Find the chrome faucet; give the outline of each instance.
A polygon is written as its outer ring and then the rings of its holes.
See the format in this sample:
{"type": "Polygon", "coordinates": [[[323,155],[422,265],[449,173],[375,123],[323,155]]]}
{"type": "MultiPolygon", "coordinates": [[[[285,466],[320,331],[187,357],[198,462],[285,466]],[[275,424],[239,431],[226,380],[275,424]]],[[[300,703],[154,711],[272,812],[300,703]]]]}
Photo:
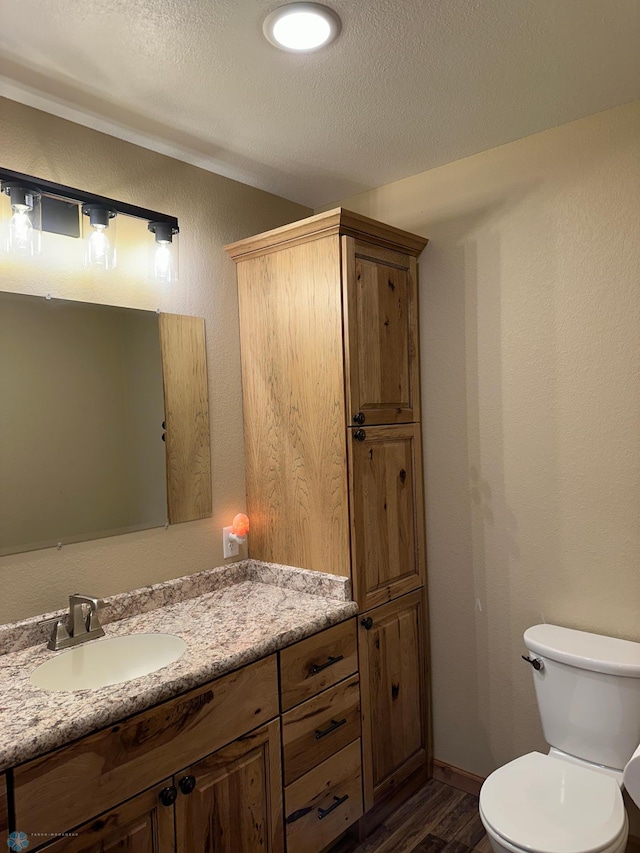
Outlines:
{"type": "Polygon", "coordinates": [[[74,646],[84,642],[104,636],[105,632],[98,619],[98,612],[103,606],[102,601],[94,597],[75,593],[69,596],[69,611],[66,620],[62,619],[56,620],[51,638],[47,647],[52,650],[58,650],[74,646]]]}

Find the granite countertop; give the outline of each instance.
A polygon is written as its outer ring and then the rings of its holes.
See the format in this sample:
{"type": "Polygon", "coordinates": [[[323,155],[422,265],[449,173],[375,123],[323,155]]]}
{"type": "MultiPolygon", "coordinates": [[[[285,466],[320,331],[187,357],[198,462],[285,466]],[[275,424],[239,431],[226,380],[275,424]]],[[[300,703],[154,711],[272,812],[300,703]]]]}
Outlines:
{"type": "Polygon", "coordinates": [[[221,676],[357,614],[357,604],[351,600],[350,582],[347,578],[248,560],[107,598],[100,617],[107,636],[152,632],[172,633],[187,641],[187,651],[176,661],[144,677],[98,689],[69,692],[49,692],[31,685],[30,675],[39,664],[56,654],[45,647],[52,627],[43,623],[64,613],[60,611],[0,627],[0,771],[26,761],[221,676]]]}

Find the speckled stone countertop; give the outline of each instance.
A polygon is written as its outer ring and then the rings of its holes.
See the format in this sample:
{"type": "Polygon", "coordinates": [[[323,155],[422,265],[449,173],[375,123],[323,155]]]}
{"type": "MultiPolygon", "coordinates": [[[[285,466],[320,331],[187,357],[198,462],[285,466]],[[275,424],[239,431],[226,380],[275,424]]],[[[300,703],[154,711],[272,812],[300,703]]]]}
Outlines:
{"type": "Polygon", "coordinates": [[[157,704],[268,655],[284,647],[355,615],[358,607],[352,600],[349,579],[305,570],[248,560],[105,599],[106,608],[100,614],[107,636],[152,632],[173,633],[186,641],[187,649],[179,660],[141,678],[102,688],[70,692],[50,692],[32,686],[29,676],[38,665],[56,653],[45,649],[51,627],[41,623],[64,612],[52,613],[0,627],[0,771],[23,762],[157,704]]]}

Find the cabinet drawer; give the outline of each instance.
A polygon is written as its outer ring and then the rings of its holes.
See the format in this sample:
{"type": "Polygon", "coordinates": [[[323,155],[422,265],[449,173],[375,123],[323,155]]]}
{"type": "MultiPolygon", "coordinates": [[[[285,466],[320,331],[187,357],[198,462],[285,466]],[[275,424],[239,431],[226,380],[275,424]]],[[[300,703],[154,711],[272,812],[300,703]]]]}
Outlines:
{"type": "Polygon", "coordinates": [[[16,823],[26,834],[68,830],[133,796],[271,719],[277,715],[277,675],[275,655],[220,678],[211,683],[16,768],[14,772],[16,823]]]}
{"type": "Polygon", "coordinates": [[[284,781],[287,786],[333,754],[360,737],[360,701],[359,680],[357,674],[282,715],[282,729],[284,764],[284,781]]]}
{"type": "Polygon", "coordinates": [[[351,619],[293,645],[280,653],[280,675],[281,707],[284,712],[351,675],[357,671],[357,645],[355,620],[351,619]]]}
{"type": "Polygon", "coordinates": [[[292,784],[285,788],[285,802],[287,853],[317,853],[323,849],[362,816],[361,745],[359,738],[292,784]]]}
{"type": "Polygon", "coordinates": [[[355,675],[347,681],[342,682],[287,712],[282,718],[282,745],[284,757],[284,784],[288,785],[347,744],[360,737],[360,682],[355,675]]]}

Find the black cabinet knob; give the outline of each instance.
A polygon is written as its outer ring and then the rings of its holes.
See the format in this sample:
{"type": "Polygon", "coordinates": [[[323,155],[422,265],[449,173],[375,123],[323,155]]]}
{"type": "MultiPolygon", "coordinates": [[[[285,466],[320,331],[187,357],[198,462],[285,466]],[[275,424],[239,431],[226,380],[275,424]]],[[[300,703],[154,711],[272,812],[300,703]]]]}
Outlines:
{"type": "Polygon", "coordinates": [[[179,780],[178,784],[182,793],[186,795],[192,793],[196,786],[196,778],[192,775],[188,775],[179,780]]]}
{"type": "Polygon", "coordinates": [[[368,631],[373,627],[373,618],[369,616],[362,619],[360,624],[368,631]]]}
{"type": "Polygon", "coordinates": [[[366,433],[363,429],[358,429],[354,431],[353,436],[356,441],[360,441],[361,442],[365,441],[366,437],[366,433]]]}
{"type": "Polygon", "coordinates": [[[358,412],[353,416],[353,420],[356,424],[361,425],[365,423],[365,416],[363,412],[358,412]]]}
{"type": "Polygon", "coordinates": [[[173,786],[162,788],[159,797],[162,805],[166,806],[170,806],[174,804],[177,798],[177,789],[173,786]]]}

